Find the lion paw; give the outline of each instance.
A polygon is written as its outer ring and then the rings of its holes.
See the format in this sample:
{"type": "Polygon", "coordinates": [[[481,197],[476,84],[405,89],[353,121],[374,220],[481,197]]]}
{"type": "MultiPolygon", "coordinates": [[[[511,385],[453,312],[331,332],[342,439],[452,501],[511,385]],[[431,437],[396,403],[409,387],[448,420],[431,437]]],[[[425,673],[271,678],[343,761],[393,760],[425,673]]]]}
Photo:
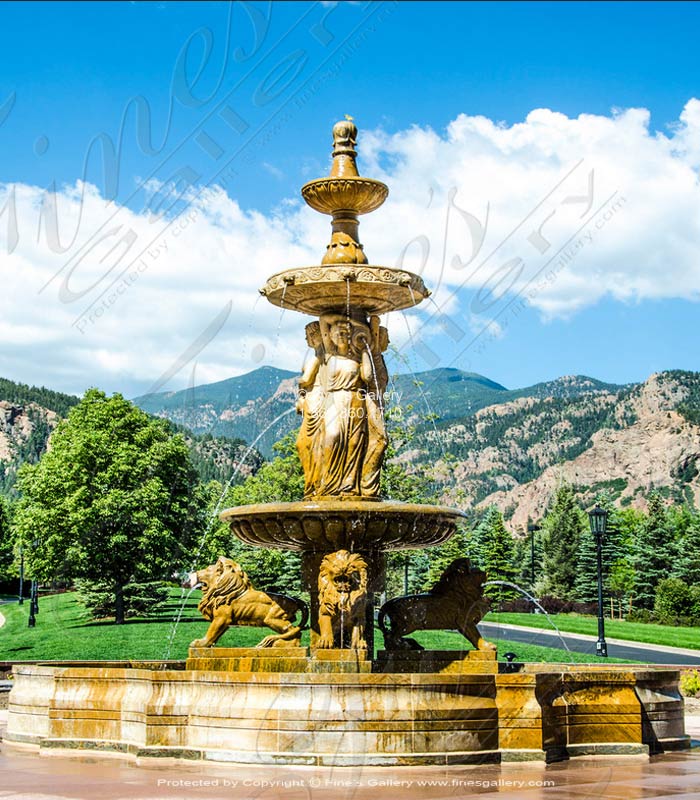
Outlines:
{"type": "Polygon", "coordinates": [[[483,639],[479,639],[477,645],[477,650],[482,651],[493,651],[497,650],[497,646],[494,644],[483,639]]]}
{"type": "Polygon", "coordinates": [[[324,636],[320,636],[315,644],[318,649],[330,649],[334,647],[334,642],[332,637],[324,636]]]}
{"type": "Polygon", "coordinates": [[[189,646],[191,648],[203,648],[209,646],[206,639],[196,639],[191,642],[189,646]]]}

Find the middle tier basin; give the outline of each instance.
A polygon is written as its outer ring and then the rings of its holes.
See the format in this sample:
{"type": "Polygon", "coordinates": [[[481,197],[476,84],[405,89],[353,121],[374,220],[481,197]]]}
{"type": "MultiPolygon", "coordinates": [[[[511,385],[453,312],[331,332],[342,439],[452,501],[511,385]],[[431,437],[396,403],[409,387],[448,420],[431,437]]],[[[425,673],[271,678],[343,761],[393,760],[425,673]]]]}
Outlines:
{"type": "Polygon", "coordinates": [[[327,500],[256,504],[227,509],[220,514],[220,519],[228,523],[237,537],[248,544],[300,551],[331,551],[343,549],[354,551],[412,549],[441,544],[449,539],[455,531],[458,522],[466,516],[461,511],[448,507],[385,501],[331,498],[327,500]]]}

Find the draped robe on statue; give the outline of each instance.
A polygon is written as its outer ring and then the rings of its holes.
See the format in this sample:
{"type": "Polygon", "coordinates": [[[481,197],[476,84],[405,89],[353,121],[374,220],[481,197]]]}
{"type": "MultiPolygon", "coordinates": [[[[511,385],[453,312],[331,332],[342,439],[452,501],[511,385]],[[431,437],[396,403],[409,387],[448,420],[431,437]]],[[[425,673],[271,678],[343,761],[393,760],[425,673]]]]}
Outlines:
{"type": "Polygon", "coordinates": [[[367,437],[367,419],[365,400],[366,385],[362,377],[360,362],[351,357],[335,354],[327,357],[325,368],[325,400],[323,416],[323,462],[320,495],[360,494],[361,472],[367,437]]]}

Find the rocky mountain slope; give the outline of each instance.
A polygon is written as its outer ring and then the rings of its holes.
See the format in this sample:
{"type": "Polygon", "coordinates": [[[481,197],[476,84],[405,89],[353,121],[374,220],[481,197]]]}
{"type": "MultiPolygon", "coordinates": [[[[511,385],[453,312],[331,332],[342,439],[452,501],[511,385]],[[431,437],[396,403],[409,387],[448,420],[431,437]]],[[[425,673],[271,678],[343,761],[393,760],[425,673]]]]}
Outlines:
{"type": "Polygon", "coordinates": [[[194,433],[242,440],[255,445],[257,449],[269,456],[272,452],[272,445],[298,424],[294,408],[296,397],[296,373],[269,367],[262,367],[248,374],[182,391],[158,393],[135,398],[133,402],[149,413],[166,418],[189,429],[194,433]]]}
{"type": "Polygon", "coordinates": [[[14,485],[18,467],[24,462],[35,463],[45,450],[48,437],[60,419],[60,415],[54,411],[43,407],[33,402],[21,404],[0,400],[0,493],[9,493],[14,485]]]}
{"type": "Polygon", "coordinates": [[[35,463],[46,448],[49,435],[58,423],[78,401],[76,397],[41,387],[34,387],[0,378],[0,494],[11,494],[15,483],[17,470],[23,462],[35,463]]]}
{"type": "Polygon", "coordinates": [[[675,371],[652,375],[645,383],[615,391],[594,389],[578,396],[526,397],[482,409],[470,417],[438,426],[432,431],[424,431],[410,458],[416,463],[433,460],[432,474],[447,501],[483,507],[493,504],[502,509],[513,530],[524,530],[529,519],[540,519],[557,485],[567,481],[576,487],[584,499],[592,502],[597,492],[605,489],[622,505],[644,506],[649,489],[655,488],[670,498],[700,506],[700,414],[700,373],[675,371]]]}

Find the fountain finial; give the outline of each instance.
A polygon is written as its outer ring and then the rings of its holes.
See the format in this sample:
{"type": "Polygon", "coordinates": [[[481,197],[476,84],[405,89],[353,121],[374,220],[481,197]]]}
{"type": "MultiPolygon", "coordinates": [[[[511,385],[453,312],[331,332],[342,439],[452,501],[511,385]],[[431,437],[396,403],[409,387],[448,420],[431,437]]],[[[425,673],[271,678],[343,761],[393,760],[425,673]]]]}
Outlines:
{"type": "Polygon", "coordinates": [[[358,130],[351,116],[346,115],[344,120],[337,121],[333,127],[333,161],[330,176],[332,178],[339,178],[358,177],[359,175],[356,164],[356,143],[358,130]]]}
{"type": "Polygon", "coordinates": [[[359,175],[356,163],[356,144],[358,129],[352,116],[347,115],[333,125],[333,157],[330,175],[307,182],[301,189],[302,197],[312,209],[332,217],[332,233],[319,267],[287,269],[272,276],[260,291],[270,302],[281,307],[319,316],[329,312],[343,312],[345,317],[375,315],[414,306],[428,296],[429,292],[420,277],[404,270],[371,265],[359,238],[359,216],[373,211],[380,207],[388,196],[388,187],[381,181],[359,175]]]}

